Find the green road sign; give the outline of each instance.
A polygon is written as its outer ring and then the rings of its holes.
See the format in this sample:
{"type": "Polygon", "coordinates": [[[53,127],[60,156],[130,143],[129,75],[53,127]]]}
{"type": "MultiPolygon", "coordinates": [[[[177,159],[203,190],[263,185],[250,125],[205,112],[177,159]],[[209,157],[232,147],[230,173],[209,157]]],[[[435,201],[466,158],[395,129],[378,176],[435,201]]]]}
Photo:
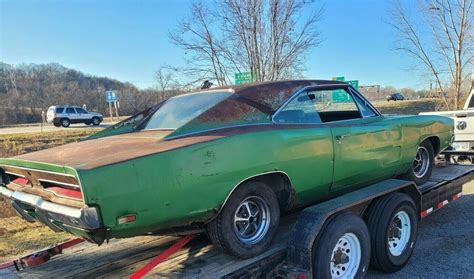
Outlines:
{"type": "Polygon", "coordinates": [[[353,80],[349,81],[345,81],[357,90],[359,90],[359,81],[357,80],[353,80]]]}
{"type": "Polygon", "coordinates": [[[344,81],[345,79],[345,77],[341,76],[337,77],[332,77],[332,80],[337,81],[344,81]]]}
{"type": "Polygon", "coordinates": [[[239,73],[235,73],[235,84],[237,84],[250,83],[254,81],[254,75],[250,72],[243,72],[239,73]]]}

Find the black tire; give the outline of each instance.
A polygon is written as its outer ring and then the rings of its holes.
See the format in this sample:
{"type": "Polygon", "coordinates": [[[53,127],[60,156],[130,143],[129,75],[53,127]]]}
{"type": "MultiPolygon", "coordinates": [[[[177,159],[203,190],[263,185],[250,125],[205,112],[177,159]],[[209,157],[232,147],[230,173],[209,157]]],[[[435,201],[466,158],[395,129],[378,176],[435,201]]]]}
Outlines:
{"type": "Polygon", "coordinates": [[[54,123],[52,124],[56,127],[61,127],[61,124],[59,123],[54,123]]]}
{"type": "MultiPolygon", "coordinates": [[[[256,181],[251,181],[239,186],[231,195],[218,216],[208,224],[208,233],[210,238],[214,245],[225,252],[240,258],[250,258],[259,255],[268,248],[272,241],[278,228],[280,216],[279,202],[274,191],[264,183],[256,181]],[[242,204],[247,201],[257,201],[254,204],[262,202],[268,206],[264,209],[260,208],[261,212],[268,212],[266,220],[270,221],[261,227],[266,229],[259,234],[255,231],[257,237],[254,242],[243,240],[238,235],[237,228],[234,228],[234,218],[239,212],[236,210],[243,209],[242,204]]],[[[260,228],[258,223],[264,220],[255,218],[247,224],[255,222],[257,227],[260,228]]],[[[241,225],[246,223],[238,223],[241,225]]],[[[259,216],[265,215],[263,213],[259,216]]]]}
{"type": "Polygon", "coordinates": [[[424,140],[419,146],[417,150],[417,154],[412,164],[405,174],[404,174],[399,177],[406,180],[414,181],[417,185],[421,185],[427,182],[430,177],[435,163],[434,158],[435,156],[433,146],[429,140],[424,140]],[[417,175],[416,167],[419,165],[416,165],[416,161],[419,155],[420,149],[425,149],[428,153],[428,160],[422,160],[422,164],[427,163],[428,165],[426,171],[417,175]]]}
{"type": "Polygon", "coordinates": [[[92,120],[92,124],[95,126],[99,125],[101,122],[99,118],[97,117],[93,117],[92,120]]]}
{"type": "Polygon", "coordinates": [[[66,128],[70,126],[70,120],[66,118],[62,118],[64,119],[61,119],[61,126],[65,127],[66,128]]]}
{"type": "Polygon", "coordinates": [[[317,243],[313,248],[314,257],[313,258],[313,278],[328,278],[347,275],[345,278],[363,278],[368,271],[370,256],[370,238],[368,228],[360,216],[347,212],[339,215],[331,219],[323,231],[317,243]],[[350,269],[345,268],[352,265],[351,260],[357,251],[356,249],[349,249],[346,247],[351,247],[351,243],[347,246],[344,242],[349,233],[353,239],[354,235],[358,239],[360,247],[360,260],[358,264],[350,269]],[[342,244],[343,250],[338,249],[339,255],[333,251],[338,247],[341,248],[342,244]],[[342,272],[339,274],[336,272],[342,272]],[[343,273],[350,272],[347,274],[343,273]]]}
{"type": "Polygon", "coordinates": [[[394,193],[387,196],[382,197],[376,200],[369,207],[366,217],[371,239],[371,266],[379,270],[390,273],[398,271],[406,265],[411,256],[416,243],[418,227],[418,220],[416,207],[411,197],[406,194],[400,193],[394,193]],[[398,247],[393,244],[389,243],[389,237],[393,236],[399,239],[403,239],[403,233],[396,228],[403,226],[400,217],[396,216],[403,213],[409,217],[410,229],[405,231],[410,233],[407,241],[403,243],[398,247]],[[400,249],[396,254],[390,250],[390,246],[400,249]]]}

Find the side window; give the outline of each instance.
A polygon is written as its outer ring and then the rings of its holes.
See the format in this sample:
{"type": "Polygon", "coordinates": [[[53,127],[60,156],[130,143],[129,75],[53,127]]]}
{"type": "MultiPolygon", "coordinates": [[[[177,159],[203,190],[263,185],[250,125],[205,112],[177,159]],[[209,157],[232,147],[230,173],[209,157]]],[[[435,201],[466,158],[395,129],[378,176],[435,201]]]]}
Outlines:
{"type": "Polygon", "coordinates": [[[64,108],[62,107],[57,107],[56,109],[56,113],[63,113],[64,108]]]}
{"type": "Polygon", "coordinates": [[[316,124],[321,123],[321,120],[316,109],[315,102],[315,96],[313,93],[304,91],[297,96],[293,99],[280,111],[275,116],[273,120],[277,123],[302,124],[316,124]]]}
{"type": "Polygon", "coordinates": [[[74,109],[75,108],[70,107],[66,109],[66,113],[71,114],[72,114],[76,113],[74,109]]]}
{"type": "Polygon", "coordinates": [[[347,88],[339,88],[341,89],[323,90],[316,90],[312,92],[315,96],[316,104],[316,108],[319,113],[319,115],[323,122],[329,122],[353,119],[362,118],[357,105],[352,96],[347,90],[347,88]]]}
{"type": "Polygon", "coordinates": [[[84,109],[80,108],[75,108],[77,113],[86,114],[87,113],[84,109]]]}
{"type": "Polygon", "coordinates": [[[363,117],[370,117],[377,116],[377,113],[371,108],[367,102],[355,94],[353,94],[353,95],[361,113],[363,117]]]}

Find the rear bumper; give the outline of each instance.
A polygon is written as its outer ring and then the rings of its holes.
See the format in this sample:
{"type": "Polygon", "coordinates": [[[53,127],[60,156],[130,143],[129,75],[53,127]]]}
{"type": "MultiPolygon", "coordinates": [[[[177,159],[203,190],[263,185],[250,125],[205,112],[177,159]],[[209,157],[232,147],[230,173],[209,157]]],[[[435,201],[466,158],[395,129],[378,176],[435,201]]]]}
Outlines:
{"type": "Polygon", "coordinates": [[[95,207],[90,207],[76,208],[58,204],[47,201],[39,196],[17,191],[10,190],[0,185],[0,195],[10,199],[15,210],[25,219],[30,222],[37,220],[46,225],[55,231],[67,231],[77,235],[79,230],[81,236],[91,241],[99,244],[103,242],[105,235],[105,231],[101,224],[99,214],[95,207]]]}

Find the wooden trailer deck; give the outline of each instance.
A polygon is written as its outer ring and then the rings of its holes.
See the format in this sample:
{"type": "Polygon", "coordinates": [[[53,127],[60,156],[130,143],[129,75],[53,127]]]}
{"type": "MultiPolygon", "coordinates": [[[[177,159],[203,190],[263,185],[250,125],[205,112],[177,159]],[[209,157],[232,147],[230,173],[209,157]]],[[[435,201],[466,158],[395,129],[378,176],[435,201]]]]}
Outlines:
{"type": "MultiPolygon", "coordinates": [[[[25,278],[104,277],[127,277],[134,273],[163,251],[177,241],[178,237],[154,236],[141,236],[127,239],[113,239],[107,244],[100,246],[89,243],[83,243],[67,249],[60,255],[55,256],[49,261],[41,265],[27,268],[21,271],[16,271],[12,267],[8,273],[0,272],[0,277],[15,278],[25,278]]],[[[237,275],[242,271],[254,270],[256,275],[260,273],[266,274],[266,268],[274,266],[284,258],[287,238],[292,227],[298,216],[298,212],[283,218],[279,230],[271,248],[263,254],[255,258],[245,260],[241,260],[219,252],[213,247],[205,236],[200,236],[193,240],[187,245],[151,271],[146,277],[184,278],[182,277],[216,278],[237,275]]],[[[474,166],[450,166],[435,168],[431,180],[420,188],[423,193],[430,192],[450,183],[463,184],[474,178],[474,166]]]]}

